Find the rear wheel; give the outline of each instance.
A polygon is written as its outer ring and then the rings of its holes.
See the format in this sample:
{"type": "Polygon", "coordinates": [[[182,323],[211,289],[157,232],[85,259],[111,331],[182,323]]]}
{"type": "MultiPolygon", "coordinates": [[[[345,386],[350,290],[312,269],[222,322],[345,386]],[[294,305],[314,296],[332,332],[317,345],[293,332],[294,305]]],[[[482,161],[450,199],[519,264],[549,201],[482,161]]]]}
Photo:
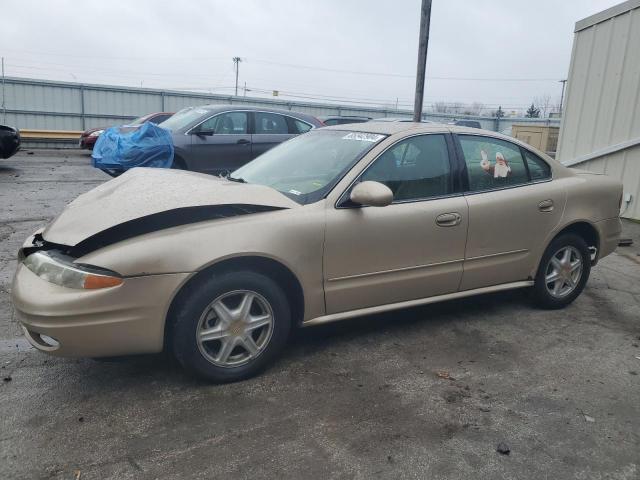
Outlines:
{"type": "Polygon", "coordinates": [[[566,306],[578,297],[584,288],[589,276],[591,263],[590,253],[585,240],[574,234],[564,234],[554,240],[546,250],[539,267],[533,289],[533,295],[535,303],[544,308],[554,309],[566,306]]]}
{"type": "Polygon", "coordinates": [[[228,382],[240,380],[254,375],[268,366],[284,347],[290,330],[291,314],[287,299],[280,287],[271,279],[261,274],[248,271],[221,273],[199,283],[192,292],[177,305],[172,334],[172,343],[175,356],[184,367],[197,375],[216,382],[228,382]]]}

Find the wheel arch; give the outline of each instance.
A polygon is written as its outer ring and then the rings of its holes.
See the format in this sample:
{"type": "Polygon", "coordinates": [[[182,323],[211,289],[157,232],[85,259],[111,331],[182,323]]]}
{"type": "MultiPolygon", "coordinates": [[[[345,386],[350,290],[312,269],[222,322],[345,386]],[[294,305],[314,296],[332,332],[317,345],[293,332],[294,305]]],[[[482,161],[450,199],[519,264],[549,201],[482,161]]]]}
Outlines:
{"type": "Polygon", "coordinates": [[[583,220],[581,221],[577,221],[567,225],[554,236],[549,243],[562,234],[573,233],[583,238],[589,247],[599,249],[600,245],[600,236],[598,231],[594,225],[587,221],[583,220]]]}
{"type": "Polygon", "coordinates": [[[557,238],[562,235],[570,233],[575,234],[584,239],[590,250],[594,247],[596,254],[592,259],[592,266],[597,262],[600,245],[600,236],[598,231],[594,225],[588,221],[584,220],[578,220],[562,227],[556,234],[549,238],[542,253],[536,269],[536,273],[540,267],[540,263],[550,244],[557,238]]]}
{"type": "Polygon", "coordinates": [[[170,168],[177,168],[183,170],[189,169],[188,168],[187,164],[182,155],[178,153],[174,153],[174,157],[172,167],[170,168]]]}
{"type": "Polygon", "coordinates": [[[292,325],[300,325],[304,317],[304,292],[301,284],[296,275],[283,263],[269,257],[258,255],[246,255],[222,259],[201,270],[186,281],[175,294],[171,302],[165,318],[164,339],[165,351],[169,344],[167,340],[171,337],[173,325],[171,319],[175,317],[175,313],[181,301],[188,295],[190,287],[207,277],[225,272],[236,270],[247,270],[262,274],[270,278],[282,287],[283,291],[290,303],[292,311],[292,325]]]}

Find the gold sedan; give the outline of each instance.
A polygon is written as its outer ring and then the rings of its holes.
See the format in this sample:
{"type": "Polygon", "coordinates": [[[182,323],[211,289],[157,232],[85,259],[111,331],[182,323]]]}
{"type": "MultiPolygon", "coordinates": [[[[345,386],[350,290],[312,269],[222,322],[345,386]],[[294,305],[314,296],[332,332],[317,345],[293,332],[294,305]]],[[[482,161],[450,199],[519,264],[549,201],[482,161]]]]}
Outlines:
{"type": "Polygon", "coordinates": [[[279,145],[224,179],[191,172],[159,169],[134,169],[77,198],[50,224],[25,241],[12,289],[13,301],[28,340],[37,348],[54,355],[95,357],[158,352],[168,348],[188,370],[217,382],[245,379],[267,366],[283,349],[292,328],[490,292],[527,287],[538,306],[557,309],[571,303],[583,290],[593,264],[616,248],[621,226],[618,214],[622,195],[622,184],[604,176],[569,169],[527,145],[495,133],[448,125],[375,122],[318,129],[279,145]]]}

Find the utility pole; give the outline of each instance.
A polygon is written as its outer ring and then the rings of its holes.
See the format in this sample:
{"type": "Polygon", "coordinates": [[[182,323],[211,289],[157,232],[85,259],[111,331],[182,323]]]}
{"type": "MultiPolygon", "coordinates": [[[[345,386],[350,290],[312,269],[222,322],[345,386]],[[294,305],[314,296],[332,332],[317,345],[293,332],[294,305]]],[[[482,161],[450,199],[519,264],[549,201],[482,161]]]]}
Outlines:
{"type": "Polygon", "coordinates": [[[561,99],[559,109],[559,116],[562,117],[563,107],[563,101],[564,97],[565,87],[567,80],[568,79],[563,79],[565,80],[561,80],[558,82],[562,83],[562,88],[561,99]]]}
{"type": "Polygon", "coordinates": [[[432,0],[422,0],[420,25],[418,58],[416,82],[414,110],[413,121],[420,122],[422,117],[425,78],[427,54],[432,0]]]}
{"type": "Polygon", "coordinates": [[[233,61],[235,66],[235,96],[238,96],[238,83],[239,67],[239,63],[242,61],[240,57],[233,57],[233,61]]]}
{"type": "Polygon", "coordinates": [[[246,85],[246,80],[244,83],[244,87],[243,96],[246,97],[247,88],[246,85]]]}
{"type": "Polygon", "coordinates": [[[2,102],[3,120],[3,124],[7,123],[6,122],[6,114],[5,93],[5,78],[4,61],[4,57],[1,57],[1,66],[2,88],[2,102]]]}

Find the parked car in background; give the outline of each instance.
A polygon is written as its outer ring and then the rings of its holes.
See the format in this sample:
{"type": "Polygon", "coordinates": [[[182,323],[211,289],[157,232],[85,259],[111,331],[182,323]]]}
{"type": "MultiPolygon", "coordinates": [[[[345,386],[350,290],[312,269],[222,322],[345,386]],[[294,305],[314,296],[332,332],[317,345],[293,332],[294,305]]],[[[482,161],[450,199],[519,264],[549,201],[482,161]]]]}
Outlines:
{"type": "MultiPolygon", "coordinates": [[[[397,122],[414,123],[412,118],[404,117],[379,117],[381,118],[376,118],[369,121],[373,122],[397,122]]],[[[426,120],[423,120],[419,123],[434,123],[434,122],[426,120]]]]}
{"type": "Polygon", "coordinates": [[[321,121],[310,115],[289,111],[265,109],[241,106],[231,106],[210,105],[183,109],[158,126],[168,129],[172,132],[174,147],[174,168],[214,174],[226,174],[238,168],[273,147],[297,135],[323,126],[321,121]]]}
{"type": "MultiPolygon", "coordinates": [[[[102,132],[109,127],[96,127],[98,128],[87,129],[82,134],[79,143],[80,147],[84,149],[93,149],[95,143],[102,132]]],[[[171,112],[156,112],[158,113],[153,113],[137,118],[126,124],[128,126],[139,126],[148,121],[157,124],[162,123],[174,114],[171,112]]]]}
{"type": "Polygon", "coordinates": [[[371,117],[353,116],[324,116],[319,118],[323,123],[324,125],[329,126],[347,124],[359,123],[363,123],[371,120],[371,117]]]}
{"type": "Polygon", "coordinates": [[[481,129],[482,127],[479,121],[469,120],[456,120],[451,124],[458,126],[463,126],[473,128],[481,129]]]}
{"type": "Polygon", "coordinates": [[[10,157],[16,153],[20,148],[20,135],[18,129],[8,126],[0,125],[0,158],[6,159],[10,157]]]}
{"type": "MultiPolygon", "coordinates": [[[[609,177],[570,169],[523,143],[494,133],[456,126],[373,122],[317,129],[277,146],[225,178],[161,169],[134,169],[76,198],[53,222],[27,239],[21,250],[11,293],[17,316],[31,345],[53,355],[95,357],[158,352],[167,347],[188,370],[213,381],[234,381],[251,376],[267,366],[285,347],[291,329],[440,301],[527,287],[538,306],[557,309],[568,305],[583,291],[592,265],[615,250],[622,226],[618,214],[622,197],[622,183],[609,177]]],[[[187,132],[214,117],[206,126],[221,136],[241,135],[255,119],[261,130],[283,121],[259,115],[276,113],[225,107],[183,112],[187,132]]],[[[287,115],[287,123],[303,120],[287,115]]]]}

